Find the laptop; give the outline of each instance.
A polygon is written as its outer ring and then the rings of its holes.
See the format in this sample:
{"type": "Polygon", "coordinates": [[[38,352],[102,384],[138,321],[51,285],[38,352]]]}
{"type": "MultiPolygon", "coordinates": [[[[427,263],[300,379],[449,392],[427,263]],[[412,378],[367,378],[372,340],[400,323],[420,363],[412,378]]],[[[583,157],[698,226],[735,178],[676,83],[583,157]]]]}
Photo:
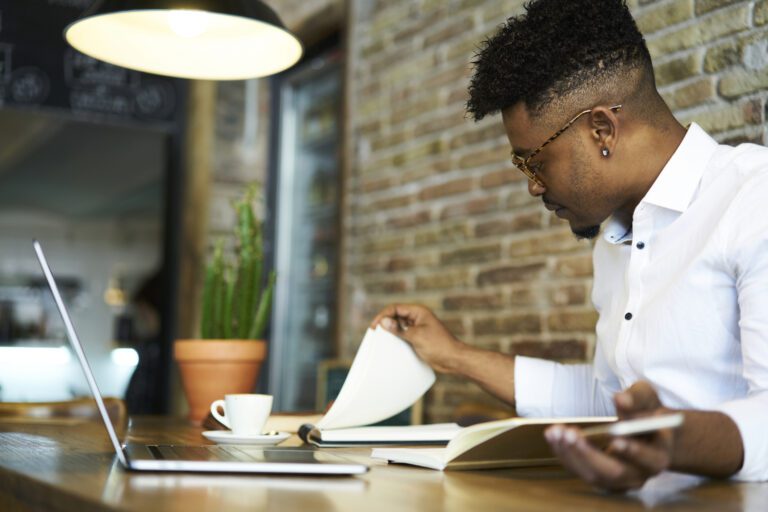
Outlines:
{"type": "Polygon", "coordinates": [[[201,445],[197,446],[121,444],[109,417],[91,369],[39,242],[33,240],[34,249],[65,326],[68,338],[84,373],[120,465],[130,471],[170,472],[277,474],[326,475],[353,475],[365,473],[369,468],[365,465],[348,460],[338,455],[310,449],[270,447],[253,447],[241,445],[201,445]]]}

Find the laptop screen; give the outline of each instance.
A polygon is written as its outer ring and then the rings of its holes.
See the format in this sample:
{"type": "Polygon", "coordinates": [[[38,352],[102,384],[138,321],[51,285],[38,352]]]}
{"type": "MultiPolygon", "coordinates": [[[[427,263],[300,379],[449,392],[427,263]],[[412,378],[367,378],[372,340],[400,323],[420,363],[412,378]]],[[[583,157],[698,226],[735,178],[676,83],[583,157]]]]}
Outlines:
{"type": "Polygon", "coordinates": [[[109,417],[101,395],[91,369],[62,298],[40,243],[34,239],[33,246],[42,270],[54,298],[55,303],[64,323],[68,338],[84,373],[91,392],[96,401],[99,412],[106,427],[110,440],[121,463],[125,466],[129,466],[127,458],[119,441],[115,430],[109,417]]]}

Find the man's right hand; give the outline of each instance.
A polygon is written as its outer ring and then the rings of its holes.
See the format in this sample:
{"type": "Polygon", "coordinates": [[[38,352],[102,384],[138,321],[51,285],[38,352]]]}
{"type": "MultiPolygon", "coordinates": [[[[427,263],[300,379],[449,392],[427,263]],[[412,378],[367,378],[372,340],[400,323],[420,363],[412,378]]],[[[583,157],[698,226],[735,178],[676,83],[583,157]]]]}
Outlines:
{"type": "Polygon", "coordinates": [[[385,329],[410,343],[419,357],[436,371],[443,373],[457,373],[462,357],[462,353],[470,347],[455,338],[430,309],[420,305],[414,305],[392,304],[383,309],[375,318],[371,324],[371,328],[381,325],[385,329]]]}

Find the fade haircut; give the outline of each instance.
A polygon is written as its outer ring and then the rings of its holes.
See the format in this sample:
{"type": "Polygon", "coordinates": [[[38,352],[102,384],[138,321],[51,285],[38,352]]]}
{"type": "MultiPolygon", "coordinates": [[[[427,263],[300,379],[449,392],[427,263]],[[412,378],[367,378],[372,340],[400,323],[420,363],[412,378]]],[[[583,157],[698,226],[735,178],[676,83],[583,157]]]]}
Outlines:
{"type": "Polygon", "coordinates": [[[618,85],[642,93],[647,99],[655,90],[652,62],[644,40],[624,0],[535,0],[526,4],[522,15],[509,18],[493,36],[482,42],[473,60],[474,71],[470,84],[467,111],[476,121],[522,102],[529,112],[538,115],[550,104],[563,98],[586,93],[602,100],[599,89],[607,90],[618,85]],[[626,82],[630,76],[634,77],[631,84],[626,82]]]}

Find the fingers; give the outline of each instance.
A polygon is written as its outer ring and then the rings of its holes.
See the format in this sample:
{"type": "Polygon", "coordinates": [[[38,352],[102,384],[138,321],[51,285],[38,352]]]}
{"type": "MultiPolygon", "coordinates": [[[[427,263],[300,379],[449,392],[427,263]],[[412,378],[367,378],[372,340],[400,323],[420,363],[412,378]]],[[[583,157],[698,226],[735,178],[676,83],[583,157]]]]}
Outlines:
{"type": "Polygon", "coordinates": [[[621,460],[611,456],[592,446],[581,434],[579,429],[575,428],[556,425],[548,429],[545,435],[554,453],[565,467],[590,484],[606,489],[616,491],[621,491],[641,486],[647,478],[644,473],[621,460]]]}
{"type": "Polygon", "coordinates": [[[392,332],[402,332],[407,331],[409,327],[416,325],[419,320],[424,316],[423,312],[428,311],[424,306],[408,304],[391,304],[384,308],[374,319],[371,323],[369,327],[374,328],[379,325],[392,332]]]}
{"type": "Polygon", "coordinates": [[[628,417],[633,417],[641,413],[645,415],[662,407],[658,395],[649,382],[645,381],[638,381],[627,389],[615,395],[614,400],[618,414],[621,418],[628,417]]]}
{"type": "Polygon", "coordinates": [[[649,443],[627,438],[620,437],[613,440],[608,448],[607,453],[614,456],[627,463],[637,467],[644,472],[650,475],[657,474],[667,469],[671,463],[669,450],[665,448],[665,443],[649,443]]]}
{"type": "Polygon", "coordinates": [[[383,319],[388,318],[394,318],[397,309],[397,305],[392,304],[387,306],[374,318],[369,327],[372,329],[374,329],[381,323],[383,319]]]}

